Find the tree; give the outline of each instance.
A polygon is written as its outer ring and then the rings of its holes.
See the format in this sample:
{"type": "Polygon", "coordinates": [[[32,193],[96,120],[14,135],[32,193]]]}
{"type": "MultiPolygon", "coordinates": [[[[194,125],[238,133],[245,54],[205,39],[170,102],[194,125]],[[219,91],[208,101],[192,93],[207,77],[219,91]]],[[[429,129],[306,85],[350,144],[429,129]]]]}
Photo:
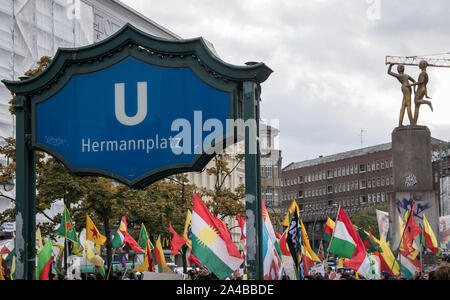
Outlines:
{"type": "Polygon", "coordinates": [[[356,213],[351,216],[352,223],[356,226],[368,232],[370,232],[377,238],[379,238],[379,231],[376,210],[381,210],[385,211],[388,210],[387,206],[385,205],[368,204],[366,208],[356,213]]]}
{"type": "Polygon", "coordinates": [[[244,155],[240,154],[232,155],[225,152],[222,154],[217,154],[213,161],[215,165],[207,170],[207,174],[215,179],[214,189],[209,189],[203,188],[199,193],[202,197],[206,196],[205,204],[213,215],[217,216],[223,220],[228,217],[233,217],[238,214],[245,215],[245,205],[242,200],[245,198],[245,186],[243,183],[233,190],[225,186],[227,179],[231,177],[232,173],[237,169],[244,160],[244,155]],[[230,161],[235,161],[234,166],[229,167],[230,161]]]}

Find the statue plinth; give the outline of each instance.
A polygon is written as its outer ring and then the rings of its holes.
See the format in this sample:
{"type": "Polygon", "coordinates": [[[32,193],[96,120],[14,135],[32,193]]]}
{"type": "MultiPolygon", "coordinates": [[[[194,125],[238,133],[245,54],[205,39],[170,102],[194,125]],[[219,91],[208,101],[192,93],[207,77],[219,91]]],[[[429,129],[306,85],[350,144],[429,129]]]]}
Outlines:
{"type": "Polygon", "coordinates": [[[439,197],[438,192],[433,189],[432,157],[431,152],[431,133],[427,126],[410,125],[395,128],[392,135],[393,174],[394,180],[394,192],[389,198],[390,203],[389,212],[390,221],[391,241],[390,245],[393,250],[397,250],[400,237],[398,236],[399,228],[399,217],[403,218],[406,211],[411,209],[413,201],[415,202],[415,215],[417,224],[423,224],[423,216],[425,215],[435,233],[439,232],[439,197]]]}
{"type": "Polygon", "coordinates": [[[412,191],[426,191],[433,190],[432,162],[431,149],[431,134],[429,129],[425,126],[420,126],[414,125],[412,126],[404,126],[395,128],[392,134],[393,167],[394,185],[394,191],[399,192],[403,191],[407,192],[412,191]]]}

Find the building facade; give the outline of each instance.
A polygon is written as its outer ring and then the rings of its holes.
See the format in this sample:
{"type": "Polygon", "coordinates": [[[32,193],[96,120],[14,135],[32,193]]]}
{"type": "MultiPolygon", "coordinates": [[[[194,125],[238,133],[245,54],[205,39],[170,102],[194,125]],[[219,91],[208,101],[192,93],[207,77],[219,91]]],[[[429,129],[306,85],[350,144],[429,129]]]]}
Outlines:
{"type": "MultiPolygon", "coordinates": [[[[283,205],[288,208],[294,199],[299,205],[301,217],[306,227],[313,246],[318,248],[328,216],[334,220],[341,205],[349,216],[362,210],[371,204],[381,205],[388,204],[389,195],[393,192],[393,174],[392,143],[380,145],[333,155],[297,163],[292,163],[283,169],[282,191],[283,205]]],[[[432,138],[433,148],[443,142],[432,138]]],[[[437,172],[439,166],[434,162],[432,172],[437,172]]],[[[437,180],[434,186],[437,191],[440,187],[437,180]]]]}
{"type": "Polygon", "coordinates": [[[277,139],[279,136],[279,129],[264,123],[260,123],[261,155],[261,194],[266,206],[271,219],[272,224],[277,232],[282,233],[283,229],[281,225],[286,212],[282,205],[281,197],[282,193],[281,187],[282,173],[282,158],[281,151],[278,147],[277,139]]]}

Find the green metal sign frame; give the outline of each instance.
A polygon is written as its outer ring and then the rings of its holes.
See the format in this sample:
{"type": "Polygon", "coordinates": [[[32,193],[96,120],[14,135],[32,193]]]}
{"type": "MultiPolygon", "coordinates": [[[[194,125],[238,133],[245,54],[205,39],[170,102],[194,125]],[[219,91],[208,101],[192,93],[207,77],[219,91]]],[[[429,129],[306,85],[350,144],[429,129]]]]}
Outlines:
{"type": "MultiPolygon", "coordinates": [[[[115,179],[134,188],[143,188],[160,179],[178,173],[201,171],[214,156],[205,154],[199,155],[190,165],[169,166],[144,175],[133,181],[128,181],[113,174],[96,169],[75,169],[63,156],[36,142],[36,105],[56,94],[77,74],[86,74],[105,69],[131,56],[148,64],[171,68],[189,68],[200,80],[217,89],[230,92],[230,119],[260,120],[260,97],[261,83],[267,80],[273,71],[262,63],[249,63],[245,66],[235,66],[224,62],[213,53],[202,38],[172,41],[156,37],[143,32],[128,23],[114,35],[99,43],[76,49],[59,49],[49,67],[38,76],[21,81],[2,81],[15,96],[17,138],[16,143],[17,166],[16,171],[16,250],[17,256],[16,277],[20,279],[33,280],[35,276],[35,217],[36,213],[35,202],[36,195],[35,176],[35,150],[41,150],[50,154],[63,163],[74,175],[85,176],[101,176],[115,179]]],[[[263,279],[262,262],[262,218],[255,218],[262,215],[260,175],[259,129],[254,133],[247,129],[245,133],[246,155],[245,153],[248,262],[248,279],[263,279]],[[251,141],[257,144],[257,154],[249,152],[251,141]]]]}

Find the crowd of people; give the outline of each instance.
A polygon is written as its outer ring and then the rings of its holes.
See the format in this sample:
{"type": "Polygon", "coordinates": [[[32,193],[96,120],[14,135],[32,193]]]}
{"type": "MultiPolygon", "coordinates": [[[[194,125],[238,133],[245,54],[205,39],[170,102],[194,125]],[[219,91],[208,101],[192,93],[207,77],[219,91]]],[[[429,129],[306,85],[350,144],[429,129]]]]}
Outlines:
{"type": "MultiPolygon", "coordinates": [[[[69,277],[75,280],[106,280],[106,278],[109,280],[143,280],[143,274],[139,272],[133,272],[129,270],[122,270],[116,266],[107,277],[98,273],[81,273],[81,278],[75,278],[67,275],[64,269],[57,273],[50,272],[49,280],[69,280],[69,277]]],[[[412,280],[450,280],[450,255],[442,255],[437,260],[437,264],[422,271],[418,270],[412,280]]],[[[327,267],[324,274],[312,272],[305,276],[305,280],[365,280],[365,278],[359,275],[354,271],[348,269],[327,267]]],[[[190,268],[185,277],[185,280],[218,280],[214,273],[210,272],[206,266],[190,268]]],[[[381,272],[381,277],[377,280],[408,280],[404,274],[400,273],[394,276],[387,272],[381,272]]],[[[227,280],[246,280],[246,275],[245,268],[237,270],[228,277],[227,280]]],[[[282,280],[292,280],[285,273],[282,280]]]]}

